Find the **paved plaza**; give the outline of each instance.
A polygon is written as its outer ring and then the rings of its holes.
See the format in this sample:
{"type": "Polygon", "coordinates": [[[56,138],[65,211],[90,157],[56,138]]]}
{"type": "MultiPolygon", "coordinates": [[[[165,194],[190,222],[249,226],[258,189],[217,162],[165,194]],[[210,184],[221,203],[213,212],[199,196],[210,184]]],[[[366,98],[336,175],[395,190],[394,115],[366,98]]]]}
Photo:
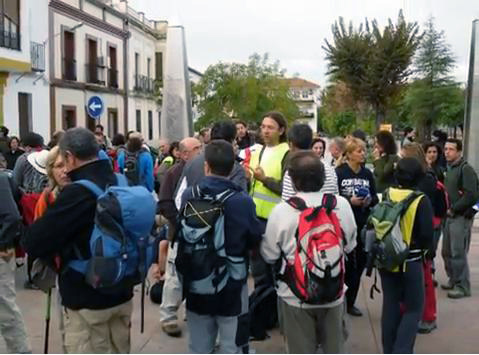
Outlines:
{"type": "MultiPolygon", "coordinates": [[[[454,300],[446,298],[446,292],[438,288],[438,329],[429,335],[418,335],[415,350],[418,353],[477,353],[479,349],[479,219],[476,219],[469,257],[471,273],[472,297],[460,300],[454,300]]],[[[369,291],[372,280],[363,276],[363,283],[358,300],[358,306],[363,310],[364,316],[360,318],[348,318],[350,335],[346,348],[349,353],[375,353],[382,352],[381,345],[380,319],[381,305],[381,294],[376,294],[374,300],[369,299],[369,291]]],[[[145,316],[145,333],[140,335],[140,293],[136,292],[132,331],[132,353],[184,353],[188,351],[187,342],[186,324],[181,324],[184,331],[182,338],[171,338],[161,331],[158,320],[158,306],[153,304],[147,298],[145,316]]],[[[18,302],[23,312],[34,353],[43,353],[44,320],[46,296],[40,291],[23,290],[23,268],[17,272],[18,296],[18,302]]],[[[252,342],[251,347],[258,353],[285,353],[283,340],[278,331],[273,331],[269,340],[261,342],[252,342]]],[[[61,353],[62,351],[56,315],[53,309],[52,314],[50,345],[50,353],[61,353]]],[[[439,256],[437,277],[440,284],[446,280],[441,258],[439,256]]],[[[5,347],[2,339],[0,339],[0,353],[5,353],[5,347]]]]}

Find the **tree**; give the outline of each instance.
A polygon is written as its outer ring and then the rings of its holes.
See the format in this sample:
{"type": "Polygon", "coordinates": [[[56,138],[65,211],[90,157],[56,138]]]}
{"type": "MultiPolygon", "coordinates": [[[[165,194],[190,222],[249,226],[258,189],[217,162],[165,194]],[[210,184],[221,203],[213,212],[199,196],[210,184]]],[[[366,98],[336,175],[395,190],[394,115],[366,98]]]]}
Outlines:
{"type": "Polygon", "coordinates": [[[271,63],[267,54],[262,56],[255,54],[249,58],[248,64],[233,63],[229,64],[221,63],[208,67],[201,80],[195,87],[195,93],[198,97],[200,117],[197,123],[197,128],[206,126],[218,120],[230,118],[238,118],[250,122],[260,122],[262,115],[269,111],[275,110],[283,113],[288,120],[294,120],[299,114],[299,109],[290,95],[288,83],[284,79],[285,71],[280,68],[279,62],[271,63]]]}
{"type": "Polygon", "coordinates": [[[459,113],[464,112],[464,105],[463,92],[459,84],[453,81],[451,77],[451,72],[455,65],[455,61],[450,47],[446,41],[444,31],[438,32],[435,28],[432,16],[426,23],[424,35],[420,43],[414,63],[416,79],[407,91],[404,102],[417,126],[418,134],[420,140],[430,139],[431,133],[434,126],[441,123],[448,124],[457,122],[459,113]]]}
{"type": "Polygon", "coordinates": [[[326,39],[323,48],[326,52],[326,57],[329,69],[328,73],[333,76],[335,80],[341,80],[349,87],[355,99],[367,102],[374,108],[376,119],[376,127],[383,123],[390,103],[401,91],[410,73],[409,67],[420,40],[419,28],[416,22],[410,23],[405,21],[402,11],[400,10],[396,24],[389,20],[388,25],[381,31],[375,19],[371,23],[371,27],[367,19],[357,30],[350,21],[347,30],[342,17],[332,26],[333,38],[333,43],[329,43],[326,39]]]}

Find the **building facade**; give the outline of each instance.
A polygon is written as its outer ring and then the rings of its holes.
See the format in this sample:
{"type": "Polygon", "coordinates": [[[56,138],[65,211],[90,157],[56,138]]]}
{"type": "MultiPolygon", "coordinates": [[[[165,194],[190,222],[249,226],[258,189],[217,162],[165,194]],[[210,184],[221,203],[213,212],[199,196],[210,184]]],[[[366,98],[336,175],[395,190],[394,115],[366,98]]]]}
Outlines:
{"type": "Polygon", "coordinates": [[[163,65],[166,42],[167,23],[163,21],[153,21],[146,18],[144,13],[137,12],[131,8],[124,2],[116,4],[125,12],[128,19],[128,29],[130,34],[128,54],[129,68],[128,105],[129,129],[141,132],[145,140],[150,141],[161,137],[161,92],[163,80],[163,65]]]}
{"type": "Polygon", "coordinates": [[[292,78],[287,80],[290,90],[290,92],[296,103],[300,112],[300,117],[297,118],[297,121],[308,124],[316,133],[318,125],[318,111],[320,103],[320,86],[312,82],[299,78],[292,78]]]}
{"type": "Polygon", "coordinates": [[[48,64],[45,58],[48,47],[48,0],[33,1],[29,0],[0,0],[0,125],[5,125],[10,129],[11,135],[22,136],[26,133],[32,131],[38,132],[45,137],[49,137],[49,118],[50,114],[49,99],[48,64]]]}
{"type": "Polygon", "coordinates": [[[119,132],[125,132],[128,128],[128,115],[127,90],[128,86],[127,65],[127,48],[129,35],[125,16],[104,1],[94,0],[51,0],[49,7],[49,33],[50,43],[49,52],[50,72],[51,132],[77,127],[86,127],[92,129],[99,123],[105,127],[105,134],[112,136],[119,132]],[[98,119],[90,116],[87,109],[87,102],[93,95],[101,98],[104,108],[98,119]]]}

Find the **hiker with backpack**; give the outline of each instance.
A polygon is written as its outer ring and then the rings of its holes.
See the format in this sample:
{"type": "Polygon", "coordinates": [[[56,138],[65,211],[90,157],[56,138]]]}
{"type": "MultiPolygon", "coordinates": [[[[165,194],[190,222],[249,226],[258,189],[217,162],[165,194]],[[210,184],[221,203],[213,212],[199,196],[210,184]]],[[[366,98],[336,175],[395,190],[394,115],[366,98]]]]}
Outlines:
{"type": "Polygon", "coordinates": [[[168,239],[170,240],[166,266],[159,264],[158,268],[164,270],[164,289],[162,301],[160,307],[160,322],[162,330],[167,334],[171,336],[181,336],[181,330],[178,324],[177,311],[182,301],[182,289],[175,272],[174,259],[175,252],[172,244],[173,238],[176,228],[176,223],[178,215],[178,210],[175,204],[174,195],[176,189],[183,171],[186,164],[193,159],[200,153],[201,143],[195,138],[188,137],[182,140],[179,145],[181,156],[180,162],[174,166],[167,172],[163,183],[160,190],[158,205],[158,211],[169,227],[169,232],[168,239]]]}
{"type": "Polygon", "coordinates": [[[385,191],[382,201],[372,211],[368,224],[369,228],[365,234],[365,244],[368,251],[368,267],[376,266],[379,270],[383,293],[383,301],[381,321],[383,352],[388,353],[413,353],[419,323],[422,317],[425,297],[424,288],[423,262],[425,254],[432,248],[433,240],[433,209],[429,198],[423,193],[418,190],[418,182],[422,180],[425,174],[424,169],[416,158],[403,158],[397,163],[395,176],[398,186],[385,191]]]}
{"type": "Polygon", "coordinates": [[[445,148],[445,156],[447,163],[447,170],[445,174],[445,185],[450,198],[451,205],[447,213],[447,217],[444,228],[444,232],[442,248],[442,254],[448,279],[446,284],[441,285],[442,289],[447,290],[449,298],[457,299],[471,296],[470,276],[467,258],[471,240],[471,229],[476,211],[473,207],[479,199],[479,194],[478,177],[473,167],[469,165],[462,155],[462,141],[450,138],[446,141],[445,148]]]}
{"type": "MultiPolygon", "coordinates": [[[[168,266],[166,269],[165,277],[164,296],[162,304],[160,307],[160,317],[162,321],[162,328],[170,335],[177,336],[181,335],[181,331],[178,325],[177,318],[177,314],[178,308],[182,301],[182,287],[179,280],[174,263],[177,251],[177,244],[173,243],[168,251],[168,266]]],[[[175,207],[180,211],[183,192],[189,187],[197,185],[205,176],[205,153],[203,150],[192,159],[188,161],[183,170],[175,192],[175,207]]],[[[224,121],[215,122],[211,130],[211,141],[224,140],[232,144],[236,135],[236,129],[233,121],[224,121]]],[[[229,180],[246,191],[246,179],[244,170],[236,160],[228,177],[229,180]]]]}
{"type": "MultiPolygon", "coordinates": [[[[347,141],[344,156],[345,162],[336,168],[338,180],[338,186],[340,195],[346,198],[351,204],[355,219],[359,236],[367,221],[371,208],[377,204],[378,198],[376,193],[375,180],[372,172],[364,166],[366,155],[366,150],[365,143],[361,140],[357,138],[351,138],[347,141]]],[[[357,295],[359,290],[361,277],[366,264],[366,255],[362,240],[358,237],[357,247],[348,254],[346,262],[346,282],[348,289],[346,294],[347,302],[347,314],[358,317],[362,316],[361,310],[355,306],[357,295]]]]}
{"type": "Polygon", "coordinates": [[[18,193],[16,189],[11,171],[6,170],[6,161],[0,152],[0,194],[1,198],[0,209],[0,333],[5,341],[8,353],[31,353],[31,348],[28,339],[22,314],[16,302],[15,275],[16,264],[15,263],[15,247],[19,241],[20,232],[22,223],[16,201],[18,193]]]}
{"type": "Polygon", "coordinates": [[[254,203],[245,191],[228,179],[235,162],[235,154],[231,143],[221,140],[214,140],[205,147],[205,178],[184,192],[179,220],[179,230],[175,241],[178,245],[178,253],[175,261],[186,298],[187,319],[189,334],[189,348],[192,353],[213,353],[219,332],[219,353],[249,353],[248,345],[249,341],[248,288],[247,284],[248,270],[248,252],[260,242],[264,230],[256,217],[254,203]]]}
{"type": "Polygon", "coordinates": [[[279,203],[272,211],[261,246],[261,254],[268,263],[278,265],[278,283],[277,290],[279,298],[280,325],[287,342],[288,353],[316,353],[319,343],[325,353],[344,353],[343,320],[345,285],[345,254],[351,252],[356,247],[356,223],[351,207],[344,197],[321,193],[325,178],[325,169],[318,155],[310,151],[299,151],[290,157],[288,172],[298,193],[287,201],[279,203]]]}
{"type": "Polygon", "coordinates": [[[143,140],[140,133],[135,132],[130,134],[125,151],[121,151],[118,156],[118,166],[120,173],[124,174],[131,186],[142,186],[148,189],[148,191],[152,192],[154,188],[153,165],[153,160],[150,153],[143,145],[143,140]]]}
{"type": "Polygon", "coordinates": [[[434,260],[441,232],[442,221],[446,215],[448,207],[448,197],[444,186],[437,178],[434,172],[429,168],[424,151],[419,143],[414,142],[406,144],[401,148],[401,156],[404,158],[414,158],[420,163],[424,173],[422,177],[417,182],[417,189],[425,194],[431,202],[433,209],[433,223],[434,233],[433,244],[426,254],[423,261],[423,267],[425,291],[425,300],[423,316],[418,328],[418,332],[424,334],[430,333],[437,328],[437,304],[436,293],[433,276],[435,271],[434,264],[434,260]]]}
{"type": "MultiPolygon", "coordinates": [[[[66,173],[64,161],[58,146],[54,146],[49,152],[46,163],[46,170],[49,182],[39,199],[35,207],[34,219],[36,220],[42,217],[46,211],[54,202],[63,189],[70,181],[66,173]]],[[[43,291],[47,293],[47,306],[51,305],[52,289],[57,285],[55,272],[59,272],[59,259],[57,258],[52,264],[46,265],[38,259],[33,262],[32,273],[32,282],[43,291]]],[[[61,306],[61,298],[57,287],[56,292],[57,302],[57,311],[59,322],[59,328],[63,345],[65,339],[64,324],[61,306]]],[[[50,308],[48,308],[46,315],[46,327],[44,348],[46,353],[48,353],[49,338],[50,308]]],[[[66,352],[64,345],[63,346],[63,351],[66,352]]]]}
{"type": "Polygon", "coordinates": [[[68,353],[128,353],[130,349],[130,329],[132,309],[133,287],[141,280],[141,276],[149,266],[144,246],[154,223],[155,202],[148,190],[139,186],[129,187],[124,176],[114,174],[108,161],[98,159],[99,147],[92,132],[84,128],[73,128],[66,132],[59,145],[67,173],[72,183],[66,186],[53,205],[48,208],[44,215],[26,230],[22,241],[26,250],[32,257],[51,262],[58,255],[60,259],[59,288],[62,302],[65,325],[65,347],[68,353]]]}

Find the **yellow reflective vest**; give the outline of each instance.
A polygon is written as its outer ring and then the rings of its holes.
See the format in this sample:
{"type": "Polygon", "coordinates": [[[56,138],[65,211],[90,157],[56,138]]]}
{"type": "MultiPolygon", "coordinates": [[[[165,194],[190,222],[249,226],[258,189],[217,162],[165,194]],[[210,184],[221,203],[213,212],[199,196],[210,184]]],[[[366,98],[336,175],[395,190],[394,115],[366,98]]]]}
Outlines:
{"type": "MultiPolygon", "coordinates": [[[[265,148],[256,151],[251,155],[250,166],[253,170],[259,166],[264,170],[266,176],[278,180],[282,180],[282,161],[289,149],[288,143],[281,143],[271,149],[274,151],[268,153],[268,154],[265,158],[262,154],[265,148]]],[[[257,216],[261,218],[267,219],[275,205],[281,202],[281,196],[268,189],[262,182],[253,179],[250,193],[255,203],[257,216]]]]}
{"type": "MultiPolygon", "coordinates": [[[[412,235],[416,214],[420,201],[425,195],[421,195],[414,200],[409,206],[406,212],[403,216],[400,221],[400,227],[404,240],[409,247],[412,239],[412,235]]],[[[389,190],[389,196],[392,202],[400,202],[408,197],[414,190],[403,189],[391,188],[389,190]]],[[[394,272],[399,272],[399,267],[392,271],[394,272]]]]}

